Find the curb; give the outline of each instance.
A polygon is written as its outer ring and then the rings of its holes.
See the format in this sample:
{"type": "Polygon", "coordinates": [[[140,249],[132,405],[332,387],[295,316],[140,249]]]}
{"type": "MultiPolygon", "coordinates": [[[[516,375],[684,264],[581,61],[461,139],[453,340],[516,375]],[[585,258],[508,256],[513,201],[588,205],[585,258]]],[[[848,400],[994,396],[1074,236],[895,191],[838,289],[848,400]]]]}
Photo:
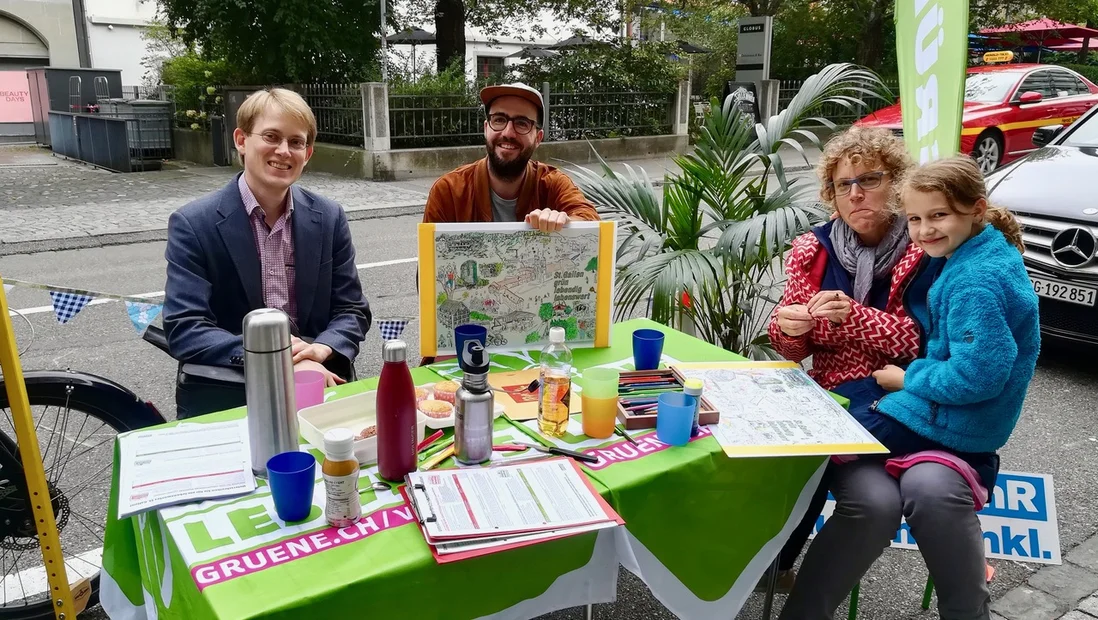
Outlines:
{"type": "MultiPolygon", "coordinates": [[[[12,255],[104,247],[167,240],[167,228],[120,233],[112,233],[55,239],[24,241],[10,243],[0,242],[0,257],[12,255]]],[[[376,208],[365,207],[345,209],[348,221],[354,221],[423,214],[425,202],[413,203],[402,203],[376,208]]]]}
{"type": "MultiPolygon", "coordinates": [[[[47,239],[7,243],[0,241],[0,257],[4,256],[44,252],[96,248],[167,240],[166,223],[165,228],[142,231],[93,235],[55,239],[47,239]]],[[[349,221],[355,221],[422,214],[425,207],[425,200],[416,202],[402,203],[376,208],[365,207],[344,209],[349,221]]],[[[799,165],[784,168],[787,173],[799,173],[813,170],[813,166],[799,165]]],[[[652,181],[653,187],[658,188],[664,185],[663,177],[652,181]]],[[[761,177],[761,171],[749,171],[746,176],[761,177]]]]}
{"type": "MultiPolygon", "coordinates": [[[[805,172],[810,172],[815,170],[815,166],[802,165],[784,167],[784,171],[788,174],[795,174],[805,172]]],[[[760,170],[750,170],[744,174],[748,177],[760,177],[762,175],[760,170]]],[[[653,187],[662,187],[665,183],[662,177],[651,181],[653,187]]]]}

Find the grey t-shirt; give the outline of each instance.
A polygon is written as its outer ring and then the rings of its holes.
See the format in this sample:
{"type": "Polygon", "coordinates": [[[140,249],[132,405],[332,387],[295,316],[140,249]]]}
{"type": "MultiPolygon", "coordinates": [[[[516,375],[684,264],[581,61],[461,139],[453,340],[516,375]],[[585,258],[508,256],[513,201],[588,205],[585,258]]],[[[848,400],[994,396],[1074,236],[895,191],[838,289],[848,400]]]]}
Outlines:
{"type": "Polygon", "coordinates": [[[492,204],[493,218],[493,222],[513,222],[518,221],[515,214],[517,199],[505,199],[499,196],[493,191],[490,190],[492,204]]]}

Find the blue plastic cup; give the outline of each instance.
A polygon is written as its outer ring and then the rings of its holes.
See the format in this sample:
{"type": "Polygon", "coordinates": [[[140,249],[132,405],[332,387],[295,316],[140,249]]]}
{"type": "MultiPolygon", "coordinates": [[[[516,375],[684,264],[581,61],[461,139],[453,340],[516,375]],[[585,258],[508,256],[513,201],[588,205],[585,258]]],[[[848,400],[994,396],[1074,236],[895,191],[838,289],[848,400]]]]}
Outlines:
{"type": "Polygon", "coordinates": [[[679,392],[671,392],[659,395],[657,410],[657,437],[660,442],[675,446],[681,446],[688,443],[693,420],[696,403],[696,397],[679,392]]]}
{"type": "Polygon", "coordinates": [[[278,517],[286,522],[302,521],[308,516],[311,510],[314,489],[316,458],[308,452],[292,451],[278,454],[270,458],[267,463],[268,481],[278,517]]]}
{"type": "Polygon", "coordinates": [[[485,348],[487,340],[487,327],[481,325],[471,324],[464,324],[455,327],[455,351],[459,361],[465,348],[465,343],[470,340],[476,340],[485,348]]]}
{"type": "Polygon", "coordinates": [[[658,369],[660,363],[664,341],[664,333],[654,329],[638,329],[633,332],[633,346],[634,366],[636,370],[653,370],[658,369]]]}

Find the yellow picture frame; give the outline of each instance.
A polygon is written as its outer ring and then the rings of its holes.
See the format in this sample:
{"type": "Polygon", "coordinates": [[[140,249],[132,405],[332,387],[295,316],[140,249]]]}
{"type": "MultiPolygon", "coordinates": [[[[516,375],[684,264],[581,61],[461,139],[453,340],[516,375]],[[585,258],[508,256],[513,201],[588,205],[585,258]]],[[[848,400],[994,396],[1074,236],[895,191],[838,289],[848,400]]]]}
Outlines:
{"type": "Polygon", "coordinates": [[[472,321],[489,327],[489,349],[502,351],[540,348],[548,342],[548,326],[561,323],[569,333],[566,342],[572,347],[609,347],[613,310],[616,222],[570,222],[560,233],[537,232],[524,223],[420,223],[418,229],[420,352],[423,358],[454,354],[452,327],[472,321]],[[440,277],[439,266],[453,267],[440,277]],[[481,303],[475,311],[468,308],[473,302],[481,303]],[[449,297],[455,294],[464,295],[461,301],[449,297]],[[490,275],[478,272],[490,266],[490,275]],[[519,343],[517,336],[525,332],[519,343]]]}

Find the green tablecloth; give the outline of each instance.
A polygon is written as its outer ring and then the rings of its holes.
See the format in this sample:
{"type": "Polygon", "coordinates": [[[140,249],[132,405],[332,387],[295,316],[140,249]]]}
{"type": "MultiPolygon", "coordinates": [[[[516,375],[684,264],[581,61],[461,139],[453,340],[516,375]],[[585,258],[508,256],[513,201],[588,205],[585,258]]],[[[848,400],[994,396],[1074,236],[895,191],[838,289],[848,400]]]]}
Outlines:
{"type": "MultiPolygon", "coordinates": [[[[244,498],[175,507],[122,520],[115,519],[118,488],[116,463],[104,549],[101,600],[111,618],[276,618],[321,617],[526,618],[566,607],[614,600],[618,563],[640,576],[664,604],[681,618],[734,617],[802,514],[821,474],[824,458],[728,459],[713,438],[703,435],[684,447],[672,448],[657,442],[654,433],[634,433],[638,447],[616,437],[608,440],[587,440],[575,420],[560,443],[600,456],[599,463],[586,468],[596,487],[625,520],[625,526],[446,565],[437,565],[398,494],[363,491],[364,521],[352,528],[330,529],[317,508],[306,523],[287,525],[278,520],[264,487],[244,498]]],[[[665,361],[714,361],[738,359],[726,351],[643,319],[614,325],[611,348],[575,350],[575,364],[579,371],[597,365],[631,368],[631,332],[639,326],[666,331],[665,361]]],[[[417,385],[455,374],[451,363],[413,370],[417,385]]],[[[502,368],[519,369],[535,365],[537,352],[492,357],[502,368]]],[[[502,418],[495,425],[499,440],[537,432],[502,418]]],[[[336,388],[341,397],[375,387],[375,378],[336,388]]],[[[245,413],[240,409],[201,418],[200,423],[237,418],[245,413]]],[[[363,469],[363,489],[377,476],[374,467],[363,469]]]]}

